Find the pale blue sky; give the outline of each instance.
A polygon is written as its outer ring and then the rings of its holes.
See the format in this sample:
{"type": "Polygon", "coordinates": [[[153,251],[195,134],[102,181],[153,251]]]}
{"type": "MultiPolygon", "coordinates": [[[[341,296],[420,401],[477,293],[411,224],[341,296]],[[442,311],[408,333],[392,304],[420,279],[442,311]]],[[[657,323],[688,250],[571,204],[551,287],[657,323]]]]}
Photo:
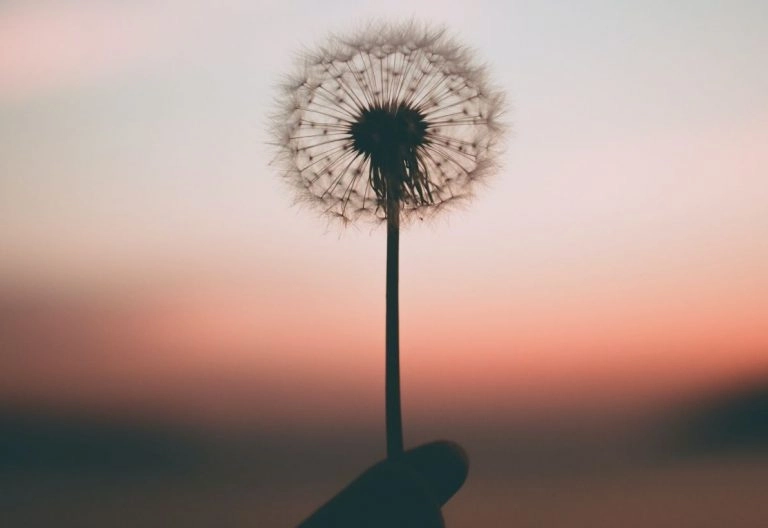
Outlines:
{"type": "MultiPolygon", "coordinates": [[[[157,268],[163,261],[172,269],[208,260],[262,262],[264,246],[277,261],[302,260],[300,248],[337,253],[352,251],[370,256],[381,244],[365,227],[338,237],[324,236],[325,222],[289,206],[291,199],[268,164],[266,120],[280,75],[290,70],[297,51],[322,39],[326,32],[350,29],[373,16],[408,17],[444,23],[489,63],[496,82],[508,93],[513,131],[505,159],[506,169],[468,210],[447,221],[456,247],[490,233],[493,251],[516,261],[569,255],[585,244],[597,252],[627,251],[627,239],[647,249],[638,256],[651,259],[667,244],[673,253],[683,240],[699,237],[716,246],[768,234],[765,139],[768,127],[768,4],[762,1],[514,2],[251,2],[232,0],[221,2],[11,2],[0,6],[0,32],[8,39],[0,52],[0,241],[4,249],[0,272],[7,278],[28,274],[65,277],[157,268]]],[[[417,228],[412,236],[425,241],[447,236],[438,222],[437,231],[417,228]]]]}

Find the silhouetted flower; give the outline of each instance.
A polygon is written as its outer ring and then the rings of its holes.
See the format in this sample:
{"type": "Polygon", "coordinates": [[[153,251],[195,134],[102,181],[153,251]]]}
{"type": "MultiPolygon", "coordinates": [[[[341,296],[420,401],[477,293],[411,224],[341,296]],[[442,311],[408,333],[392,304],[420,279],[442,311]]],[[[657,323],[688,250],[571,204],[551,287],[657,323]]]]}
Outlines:
{"type": "Polygon", "coordinates": [[[280,156],[287,180],[299,189],[299,195],[323,211],[345,222],[364,217],[387,221],[385,385],[387,454],[391,459],[403,455],[403,445],[399,369],[399,232],[402,218],[434,212],[471,194],[475,185],[494,167],[495,147],[504,129],[498,122],[503,96],[488,86],[484,69],[473,61],[468,51],[448,38],[443,29],[431,29],[411,23],[402,25],[371,25],[353,37],[333,37],[319,51],[305,56],[300,73],[283,87],[282,110],[274,119],[280,156]]]}
{"type": "Polygon", "coordinates": [[[485,68],[475,63],[469,51],[446,36],[444,29],[431,29],[411,23],[400,25],[371,25],[356,35],[349,37],[334,36],[316,52],[305,55],[299,73],[282,87],[279,112],[274,122],[280,159],[288,181],[299,189],[299,197],[346,222],[363,217],[382,220],[388,217],[387,200],[395,200],[401,217],[423,216],[441,209],[448,204],[471,195],[476,183],[493,169],[497,143],[504,130],[498,121],[502,106],[502,95],[487,84],[485,68]]]}

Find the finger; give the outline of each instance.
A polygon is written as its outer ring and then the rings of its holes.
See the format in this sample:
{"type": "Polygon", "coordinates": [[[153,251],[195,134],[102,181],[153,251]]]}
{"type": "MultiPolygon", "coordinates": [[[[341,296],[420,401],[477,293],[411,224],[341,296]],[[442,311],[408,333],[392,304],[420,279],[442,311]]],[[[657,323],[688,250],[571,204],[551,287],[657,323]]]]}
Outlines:
{"type": "Polygon", "coordinates": [[[459,489],[467,478],[469,463],[467,454],[461,446],[454,442],[446,441],[438,441],[420,446],[405,452],[403,460],[407,465],[415,470],[426,482],[431,492],[440,505],[444,505],[459,489]]]}
{"type": "Polygon", "coordinates": [[[449,442],[433,442],[408,451],[396,459],[387,459],[371,467],[301,524],[299,528],[318,528],[323,527],[350,528],[354,527],[383,528],[399,527],[406,528],[442,528],[444,524],[440,508],[460,487],[466,478],[468,466],[466,454],[457,444],[449,442]]]}

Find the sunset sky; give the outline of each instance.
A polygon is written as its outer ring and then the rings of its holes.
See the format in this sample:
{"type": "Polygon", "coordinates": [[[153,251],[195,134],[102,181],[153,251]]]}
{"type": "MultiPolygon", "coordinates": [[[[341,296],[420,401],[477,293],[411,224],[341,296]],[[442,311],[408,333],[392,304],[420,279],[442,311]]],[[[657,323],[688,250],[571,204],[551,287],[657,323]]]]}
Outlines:
{"type": "Polygon", "coordinates": [[[130,2],[3,2],[0,6],[0,372],[0,402],[13,405],[88,405],[129,410],[164,409],[198,418],[266,424],[383,422],[385,230],[364,223],[343,230],[297,205],[273,166],[268,125],[281,76],[292,71],[297,55],[332,31],[347,31],[372,17],[413,18],[446,25],[487,63],[496,84],[507,93],[511,131],[500,171],[466,208],[404,231],[401,244],[401,346],[406,437],[410,420],[431,415],[492,420],[501,414],[578,406],[620,409],[655,404],[768,371],[768,5],[765,1],[525,2],[296,2],[243,0],[130,2]]]}

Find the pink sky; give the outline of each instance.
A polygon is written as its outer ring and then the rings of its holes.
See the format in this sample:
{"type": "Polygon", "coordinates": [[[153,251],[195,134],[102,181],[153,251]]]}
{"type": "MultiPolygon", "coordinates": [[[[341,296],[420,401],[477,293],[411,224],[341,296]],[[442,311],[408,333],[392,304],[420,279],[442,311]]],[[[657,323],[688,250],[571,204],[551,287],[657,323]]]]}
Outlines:
{"type": "MultiPolygon", "coordinates": [[[[271,166],[266,123],[274,88],[298,49],[329,29],[345,28],[373,14],[402,14],[404,7],[332,3],[319,15],[280,3],[256,6],[234,0],[223,5],[208,3],[126,6],[121,3],[0,6],[0,244],[4,249],[0,264],[0,319],[11,344],[0,380],[0,400],[50,402],[72,401],[207,411],[210,415],[252,413],[264,420],[299,419],[315,408],[378,420],[383,384],[384,232],[364,225],[340,233],[310,212],[291,207],[291,198],[271,166]]],[[[648,404],[768,370],[768,78],[758,49],[767,49],[764,6],[747,2],[733,8],[698,7],[690,14],[662,4],[647,8],[586,3],[579,11],[552,2],[534,6],[513,2],[499,10],[442,6],[438,15],[485,58],[512,102],[509,118],[514,130],[501,172],[470,206],[430,225],[416,225],[403,235],[401,269],[402,346],[406,417],[455,408],[466,414],[541,406],[648,404]]],[[[408,13],[434,19],[434,5],[408,3],[408,13]]]]}

